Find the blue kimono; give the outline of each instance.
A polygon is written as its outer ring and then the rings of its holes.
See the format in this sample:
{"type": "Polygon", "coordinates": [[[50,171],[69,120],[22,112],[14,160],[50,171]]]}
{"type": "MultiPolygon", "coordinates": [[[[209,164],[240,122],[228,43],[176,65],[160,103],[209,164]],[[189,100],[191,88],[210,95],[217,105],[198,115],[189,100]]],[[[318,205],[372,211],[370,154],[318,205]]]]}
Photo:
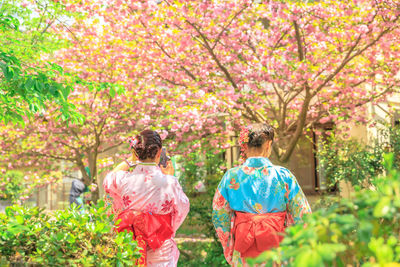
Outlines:
{"type": "Polygon", "coordinates": [[[261,214],[287,211],[286,226],[301,221],[302,215],[306,213],[312,213],[306,198],[293,174],[287,169],[283,167],[273,165],[268,158],[258,157],[252,157],[247,159],[243,165],[228,170],[222,179],[214,196],[212,220],[224,250],[225,257],[229,263],[235,266],[241,266],[243,259],[233,250],[234,242],[231,230],[234,222],[234,211],[256,214],[261,214]]]}

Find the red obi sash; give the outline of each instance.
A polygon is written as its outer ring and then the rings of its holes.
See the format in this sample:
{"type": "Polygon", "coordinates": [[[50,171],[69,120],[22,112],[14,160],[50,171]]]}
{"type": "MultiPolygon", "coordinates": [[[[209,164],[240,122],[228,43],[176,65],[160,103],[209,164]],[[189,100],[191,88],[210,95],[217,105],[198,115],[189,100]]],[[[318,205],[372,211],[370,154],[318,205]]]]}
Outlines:
{"type": "Polygon", "coordinates": [[[275,247],[278,247],[283,238],[282,232],[284,232],[285,227],[284,227],[286,212],[282,212],[262,214],[254,214],[235,211],[236,216],[233,231],[235,238],[234,249],[241,253],[241,257],[248,257],[253,258],[258,256],[263,252],[275,247]]]}
{"type": "Polygon", "coordinates": [[[140,266],[146,266],[147,254],[147,246],[154,250],[162,246],[164,242],[172,237],[173,231],[171,224],[172,218],[171,214],[160,215],[134,211],[130,210],[124,210],[117,216],[116,221],[120,220],[119,224],[115,226],[117,232],[121,232],[125,230],[133,233],[133,238],[138,241],[138,246],[142,248],[141,252],[142,256],[136,264],[140,266]]]}

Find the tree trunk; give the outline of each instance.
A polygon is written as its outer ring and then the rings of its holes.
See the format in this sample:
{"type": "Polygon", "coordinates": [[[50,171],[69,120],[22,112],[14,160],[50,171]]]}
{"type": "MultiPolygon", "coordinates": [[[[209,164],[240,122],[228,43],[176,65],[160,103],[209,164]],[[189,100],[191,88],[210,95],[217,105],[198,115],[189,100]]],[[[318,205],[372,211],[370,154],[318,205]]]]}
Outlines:
{"type": "MultiPolygon", "coordinates": [[[[97,156],[94,157],[92,154],[92,157],[90,151],[88,154],[90,177],[86,170],[85,166],[81,158],[79,158],[76,162],[77,165],[80,170],[81,173],[83,178],[83,182],[86,186],[90,186],[95,180],[96,182],[97,174],[97,166],[96,168],[97,162],[97,156]]],[[[99,190],[98,188],[93,192],[91,193],[92,197],[91,199],[95,204],[99,198],[99,190]]]]}
{"type": "Polygon", "coordinates": [[[97,151],[94,152],[89,154],[88,156],[90,175],[91,173],[91,183],[95,183],[98,184],[96,190],[91,193],[92,197],[91,200],[96,204],[100,196],[99,195],[99,186],[97,179],[97,151]]]}

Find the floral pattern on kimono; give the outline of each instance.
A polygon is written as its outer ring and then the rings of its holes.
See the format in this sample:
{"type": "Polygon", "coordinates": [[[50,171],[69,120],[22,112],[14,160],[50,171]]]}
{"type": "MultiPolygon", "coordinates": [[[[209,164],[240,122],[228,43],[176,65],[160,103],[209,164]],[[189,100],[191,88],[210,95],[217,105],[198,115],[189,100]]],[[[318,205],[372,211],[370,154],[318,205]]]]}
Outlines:
{"type": "Polygon", "coordinates": [[[304,214],[311,213],[311,209],[305,196],[293,174],[285,168],[273,165],[267,158],[257,157],[253,157],[247,159],[243,165],[228,170],[223,177],[216,191],[213,201],[213,209],[212,220],[218,236],[224,250],[225,259],[233,266],[245,266],[244,259],[240,257],[240,253],[234,250],[234,237],[231,230],[234,223],[234,212],[237,211],[256,214],[260,214],[287,211],[285,226],[300,222],[304,214]]]}
{"type": "MultiPolygon", "coordinates": [[[[172,218],[171,226],[174,232],[173,237],[174,237],[177,230],[183,222],[189,211],[189,201],[178,181],[176,177],[163,174],[157,165],[138,164],[132,171],[119,171],[109,173],[104,180],[103,185],[108,198],[108,202],[112,202],[112,212],[117,215],[122,211],[129,209],[133,211],[150,213],[151,214],[171,214],[172,218]]],[[[141,251],[147,251],[147,258],[142,257],[136,264],[139,265],[157,267],[172,266],[176,266],[179,256],[179,251],[174,240],[171,238],[163,243],[161,247],[153,251],[150,247],[141,251]]],[[[136,237],[139,246],[146,246],[146,242],[138,236],[136,237]]]]}

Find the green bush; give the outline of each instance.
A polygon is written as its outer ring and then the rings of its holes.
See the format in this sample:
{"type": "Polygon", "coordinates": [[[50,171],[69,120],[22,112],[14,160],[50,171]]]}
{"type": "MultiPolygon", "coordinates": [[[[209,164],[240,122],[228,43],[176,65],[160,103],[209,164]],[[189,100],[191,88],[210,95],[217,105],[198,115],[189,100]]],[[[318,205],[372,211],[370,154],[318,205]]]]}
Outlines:
{"type": "Polygon", "coordinates": [[[382,172],[383,167],[381,163],[382,161],[382,147],[377,143],[372,146],[368,146],[361,144],[354,140],[344,140],[338,139],[334,136],[332,136],[323,144],[322,148],[318,152],[318,158],[322,167],[318,170],[325,175],[327,182],[326,186],[330,189],[334,189],[336,185],[339,181],[349,181],[353,186],[357,185],[362,187],[369,186],[373,177],[382,172]]]}
{"type": "Polygon", "coordinates": [[[388,144],[389,145],[385,148],[394,154],[395,156],[393,164],[396,167],[394,168],[400,169],[400,128],[398,125],[397,127],[391,128],[389,132],[387,134],[388,144]]]}
{"type": "Polygon", "coordinates": [[[190,211],[182,227],[178,230],[178,234],[185,235],[196,233],[202,234],[203,238],[211,239],[213,241],[199,243],[189,241],[179,245],[181,251],[181,255],[178,266],[228,266],[224,257],[222,247],[217,239],[215,230],[211,220],[212,212],[212,202],[215,191],[224,173],[220,167],[226,165],[222,153],[213,154],[213,151],[205,151],[207,152],[191,153],[185,158],[181,162],[184,171],[179,178],[184,189],[190,200],[190,211]],[[195,185],[200,181],[199,177],[207,190],[202,193],[195,191],[195,185]]]}
{"type": "Polygon", "coordinates": [[[393,169],[394,154],[389,154],[385,156],[386,177],[378,177],[373,180],[377,189],[372,190],[355,188],[358,189],[351,199],[340,199],[333,203],[327,208],[322,208],[304,218],[304,224],[299,224],[286,229],[286,235],[279,248],[265,253],[250,263],[257,263],[266,262],[269,267],[273,262],[280,263],[285,263],[289,266],[361,266],[365,267],[388,266],[392,263],[400,262],[400,243],[399,239],[400,227],[400,171],[393,169]]]}
{"type": "Polygon", "coordinates": [[[23,192],[25,188],[24,183],[24,178],[23,180],[24,175],[22,172],[18,171],[9,171],[4,174],[1,175],[0,182],[0,199],[3,200],[9,200],[13,202],[18,201],[23,192]]]}
{"type": "Polygon", "coordinates": [[[43,209],[12,206],[6,208],[5,214],[0,214],[0,255],[10,262],[23,262],[48,266],[132,266],[135,259],[140,257],[136,242],[132,238],[132,234],[126,232],[115,234],[112,229],[113,225],[112,216],[107,216],[104,202],[100,201],[97,205],[89,208],[82,214],[75,207],[64,211],[58,211],[50,215],[45,213],[43,209]]]}
{"type": "Polygon", "coordinates": [[[345,140],[338,138],[334,135],[330,136],[322,145],[318,152],[318,158],[320,162],[320,167],[319,172],[325,176],[327,181],[327,185],[329,189],[334,189],[339,181],[348,181],[354,186],[367,187],[371,185],[375,176],[382,174],[384,169],[382,164],[383,160],[382,157],[383,153],[387,153],[391,152],[395,155],[393,164],[396,168],[400,168],[400,127],[389,127],[385,130],[378,131],[378,135],[370,145],[363,144],[355,140],[345,140]]]}

